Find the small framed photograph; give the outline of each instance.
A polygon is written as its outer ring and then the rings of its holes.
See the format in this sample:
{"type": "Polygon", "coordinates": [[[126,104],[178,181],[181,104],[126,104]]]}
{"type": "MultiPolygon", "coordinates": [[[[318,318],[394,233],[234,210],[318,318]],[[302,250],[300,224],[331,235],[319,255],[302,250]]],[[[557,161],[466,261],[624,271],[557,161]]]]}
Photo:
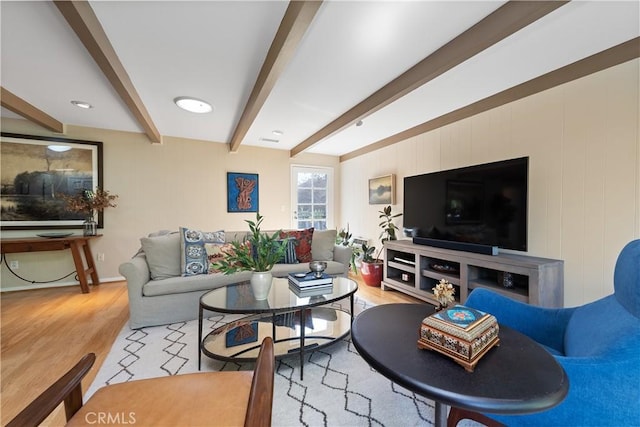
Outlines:
{"type": "Polygon", "coordinates": [[[228,348],[245,344],[257,342],[258,340],[258,322],[251,322],[246,324],[242,324],[227,332],[226,331],[225,342],[227,348],[228,348]]]}
{"type": "Polygon", "coordinates": [[[369,179],[369,184],[368,188],[369,196],[369,204],[373,205],[378,204],[392,205],[395,204],[395,175],[392,174],[387,175],[375,178],[369,179]]]}
{"type": "Polygon", "coordinates": [[[258,174],[229,172],[227,174],[227,196],[228,212],[259,212],[259,185],[258,174]]]}
{"type": "MultiPolygon", "coordinates": [[[[53,137],[30,136],[10,133],[2,133],[0,146],[1,194],[0,200],[2,229],[39,229],[82,228],[85,217],[80,213],[76,213],[68,211],[62,196],[72,196],[84,190],[94,191],[97,187],[102,187],[102,142],[95,142],[53,137]]],[[[101,211],[98,215],[98,227],[103,228],[103,216],[101,211]]]]}

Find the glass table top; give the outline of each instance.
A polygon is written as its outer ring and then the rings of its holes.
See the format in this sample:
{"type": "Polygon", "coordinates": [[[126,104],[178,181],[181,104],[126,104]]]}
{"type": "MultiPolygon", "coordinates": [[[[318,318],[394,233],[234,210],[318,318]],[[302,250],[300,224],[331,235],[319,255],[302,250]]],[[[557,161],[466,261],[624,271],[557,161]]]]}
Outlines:
{"type": "Polygon", "coordinates": [[[225,313],[240,313],[244,314],[255,313],[269,313],[294,310],[300,308],[322,305],[337,301],[354,294],[358,287],[356,282],[350,279],[342,277],[334,277],[332,288],[313,291],[305,290],[302,294],[291,288],[287,278],[274,278],[267,300],[255,300],[250,283],[247,281],[225,286],[211,291],[203,295],[199,301],[202,308],[225,313]]]}

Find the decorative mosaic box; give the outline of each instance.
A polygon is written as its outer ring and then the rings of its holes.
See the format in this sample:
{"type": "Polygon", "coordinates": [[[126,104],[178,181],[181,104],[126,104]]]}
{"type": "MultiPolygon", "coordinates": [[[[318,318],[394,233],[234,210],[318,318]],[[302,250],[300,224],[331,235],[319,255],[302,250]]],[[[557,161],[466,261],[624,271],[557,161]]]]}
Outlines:
{"type": "Polygon", "coordinates": [[[450,357],[464,367],[467,371],[472,372],[480,359],[488,350],[499,343],[499,328],[496,318],[492,315],[459,304],[451,308],[444,309],[427,317],[422,321],[419,334],[418,347],[422,349],[434,350],[450,357]]]}

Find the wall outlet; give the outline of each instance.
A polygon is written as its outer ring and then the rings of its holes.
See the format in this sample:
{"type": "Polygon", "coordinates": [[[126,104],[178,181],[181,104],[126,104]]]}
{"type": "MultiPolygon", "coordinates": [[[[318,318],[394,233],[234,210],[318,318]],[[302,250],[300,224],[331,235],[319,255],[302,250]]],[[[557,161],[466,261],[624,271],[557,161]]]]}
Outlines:
{"type": "Polygon", "coordinates": [[[104,261],[105,259],[105,254],[103,253],[98,253],[97,256],[97,260],[100,261],[104,261]]]}
{"type": "Polygon", "coordinates": [[[12,270],[16,270],[19,269],[19,261],[15,260],[11,261],[10,260],[9,266],[12,270]]]}

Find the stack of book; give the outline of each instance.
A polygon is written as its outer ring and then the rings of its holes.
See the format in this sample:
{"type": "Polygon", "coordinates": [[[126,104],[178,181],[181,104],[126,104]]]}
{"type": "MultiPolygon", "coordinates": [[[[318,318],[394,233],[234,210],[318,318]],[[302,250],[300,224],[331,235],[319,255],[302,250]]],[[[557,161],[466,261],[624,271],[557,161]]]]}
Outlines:
{"type": "Polygon", "coordinates": [[[310,272],[305,274],[301,273],[291,273],[288,275],[289,287],[297,296],[303,297],[319,295],[333,292],[333,281],[332,277],[324,273],[320,277],[316,277],[315,273],[310,272]]]}

